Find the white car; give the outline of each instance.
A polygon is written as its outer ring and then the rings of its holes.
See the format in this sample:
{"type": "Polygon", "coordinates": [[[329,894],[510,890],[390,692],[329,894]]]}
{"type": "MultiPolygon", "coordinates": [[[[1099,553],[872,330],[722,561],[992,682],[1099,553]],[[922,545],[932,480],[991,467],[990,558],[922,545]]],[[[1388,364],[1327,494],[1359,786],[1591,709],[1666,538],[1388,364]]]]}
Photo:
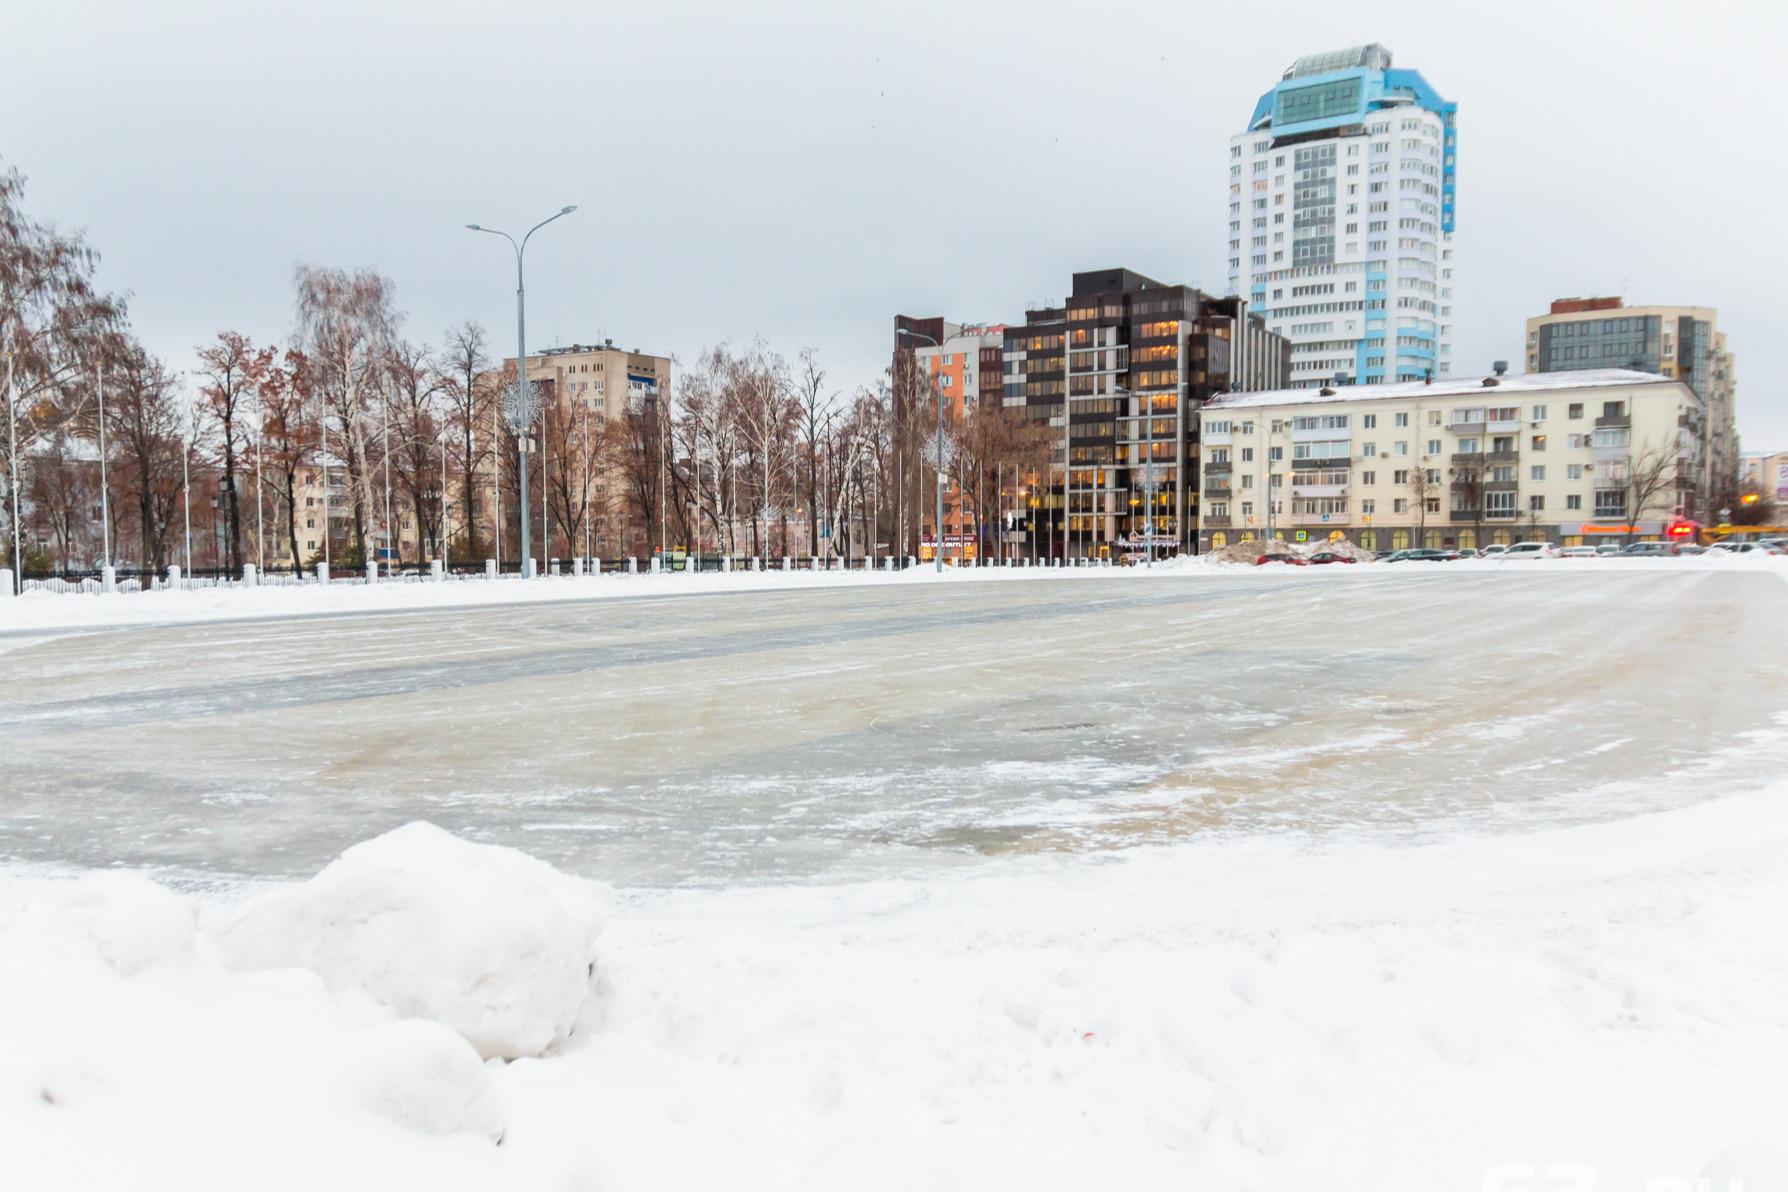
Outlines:
{"type": "Polygon", "coordinates": [[[1493,543],[1483,547],[1480,553],[1480,557],[1485,558],[1494,558],[1499,557],[1508,551],[1508,544],[1493,543]]]}
{"type": "Polygon", "coordinates": [[[1597,558],[1600,553],[1596,547],[1580,545],[1563,548],[1560,552],[1561,557],[1568,558],[1597,558]]]}
{"type": "Polygon", "coordinates": [[[1530,541],[1513,544],[1498,557],[1507,560],[1548,559],[1560,557],[1558,549],[1549,542],[1539,541],[1530,541]]]}

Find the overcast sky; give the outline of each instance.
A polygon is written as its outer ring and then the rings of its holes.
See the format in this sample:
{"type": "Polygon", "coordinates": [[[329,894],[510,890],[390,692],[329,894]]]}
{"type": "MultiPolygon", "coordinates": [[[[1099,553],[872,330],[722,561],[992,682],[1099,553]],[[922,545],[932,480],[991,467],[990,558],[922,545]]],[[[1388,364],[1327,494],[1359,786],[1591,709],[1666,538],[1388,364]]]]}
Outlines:
{"type": "Polygon", "coordinates": [[[227,326],[270,340],[289,334],[293,264],[372,265],[394,278],[410,337],[434,342],[448,324],[475,317],[513,353],[512,259],[502,241],[463,230],[468,221],[518,230],[571,202],[581,210],[538,235],[529,251],[529,341],[536,347],[598,338],[689,359],[706,343],[762,336],[789,355],[812,345],[841,390],[872,381],[885,363],[895,312],[1018,322],[1027,303],[1066,295],[1071,271],[1119,265],[1219,292],[1225,286],[1227,140],[1293,57],[1376,39],[1460,106],[1455,362],[1462,373],[1521,358],[1522,322],[1556,296],[1623,293],[1629,300],[1716,305],[1737,357],[1739,425],[1746,449],[1788,448],[1788,411],[1772,346],[1785,317],[1784,15],[1776,3],[1303,3],[849,4],[446,2],[17,3],[0,38],[0,157],[28,174],[30,210],[88,233],[108,287],[129,292],[138,334],[182,368],[195,344],[227,326]]]}

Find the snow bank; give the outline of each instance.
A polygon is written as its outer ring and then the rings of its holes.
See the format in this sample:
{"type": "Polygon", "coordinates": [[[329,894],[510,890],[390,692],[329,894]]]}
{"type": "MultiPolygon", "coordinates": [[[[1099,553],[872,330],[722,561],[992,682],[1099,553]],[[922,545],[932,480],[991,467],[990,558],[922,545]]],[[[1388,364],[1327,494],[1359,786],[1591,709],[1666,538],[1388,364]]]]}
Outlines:
{"type": "Polygon", "coordinates": [[[462,1036],[439,1023],[410,1019],[376,1027],[345,1040],[342,1069],[358,1101],[368,1110],[409,1129],[429,1134],[473,1133],[498,1143],[504,1133],[504,1118],[497,1095],[482,1061],[462,1036]]]}
{"type": "MultiPolygon", "coordinates": [[[[206,915],[190,937],[190,901],[129,877],[39,882],[0,874],[0,1120],[7,1187],[75,1189],[603,1189],[1161,1188],[1352,1189],[1565,1187],[1642,1188],[1779,1189],[1788,1022],[1788,784],[1657,815],[1520,835],[1402,844],[1394,840],[1208,839],[1116,857],[1011,857],[959,874],[863,885],[636,892],[603,940],[613,975],[601,1023],[549,1058],[481,1063],[460,1036],[295,968],[233,973],[212,953],[206,915]]],[[[356,935],[388,915],[438,939],[447,960],[489,955],[493,921],[524,931],[518,916],[482,900],[519,901],[550,920],[592,892],[514,854],[456,843],[416,825],[360,847],[294,892],[316,905],[305,914],[262,898],[223,917],[259,945],[312,915],[356,935]],[[348,890],[370,900],[363,914],[343,911],[348,890]],[[467,889],[440,893],[440,864],[467,889]]],[[[422,950],[386,937],[412,966],[422,950]]]]}
{"type": "Polygon", "coordinates": [[[549,865],[510,848],[469,843],[419,821],[353,847],[312,880],[255,897],[216,932],[216,944],[238,971],[297,966],[316,972],[332,989],[360,991],[407,1017],[434,1020],[460,1033],[484,1057],[540,1056],[566,1042],[589,1007],[596,983],[595,941],[603,926],[604,895],[596,884],[562,874],[549,865]]]}

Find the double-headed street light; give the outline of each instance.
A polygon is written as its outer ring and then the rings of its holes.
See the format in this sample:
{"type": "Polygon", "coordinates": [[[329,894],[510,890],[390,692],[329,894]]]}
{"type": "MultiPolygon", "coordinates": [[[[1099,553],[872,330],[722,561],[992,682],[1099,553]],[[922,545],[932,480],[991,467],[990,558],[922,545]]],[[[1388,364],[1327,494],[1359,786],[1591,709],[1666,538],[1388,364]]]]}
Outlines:
{"type": "MultiPolygon", "coordinates": [[[[937,573],[941,575],[943,556],[943,513],[942,509],[943,479],[943,402],[940,359],[938,372],[933,376],[933,385],[936,395],[936,456],[935,461],[936,481],[934,562],[937,573]]],[[[941,351],[941,344],[935,337],[907,328],[899,328],[897,334],[911,338],[923,338],[941,351]]]]}
{"type": "Polygon", "coordinates": [[[561,217],[577,210],[576,205],[567,205],[553,215],[530,228],[518,243],[509,233],[475,224],[466,224],[469,230],[499,235],[510,242],[515,253],[517,270],[517,321],[518,327],[517,386],[518,406],[524,423],[519,430],[521,555],[525,575],[531,561],[528,486],[528,438],[531,428],[527,416],[529,403],[526,377],[524,255],[527,241],[535,231],[561,217]]]}

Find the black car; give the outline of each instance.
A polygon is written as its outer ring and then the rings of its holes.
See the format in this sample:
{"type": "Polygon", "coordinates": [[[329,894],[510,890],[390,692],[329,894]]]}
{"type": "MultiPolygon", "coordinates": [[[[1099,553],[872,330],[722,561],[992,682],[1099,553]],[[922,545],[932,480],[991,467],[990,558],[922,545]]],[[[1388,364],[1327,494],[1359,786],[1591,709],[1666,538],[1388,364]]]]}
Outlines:
{"type": "Polygon", "coordinates": [[[1394,552],[1384,561],[1388,562],[1409,561],[1421,561],[1440,562],[1449,561],[1457,556],[1449,552],[1437,549],[1425,548],[1414,548],[1394,552]]]}

